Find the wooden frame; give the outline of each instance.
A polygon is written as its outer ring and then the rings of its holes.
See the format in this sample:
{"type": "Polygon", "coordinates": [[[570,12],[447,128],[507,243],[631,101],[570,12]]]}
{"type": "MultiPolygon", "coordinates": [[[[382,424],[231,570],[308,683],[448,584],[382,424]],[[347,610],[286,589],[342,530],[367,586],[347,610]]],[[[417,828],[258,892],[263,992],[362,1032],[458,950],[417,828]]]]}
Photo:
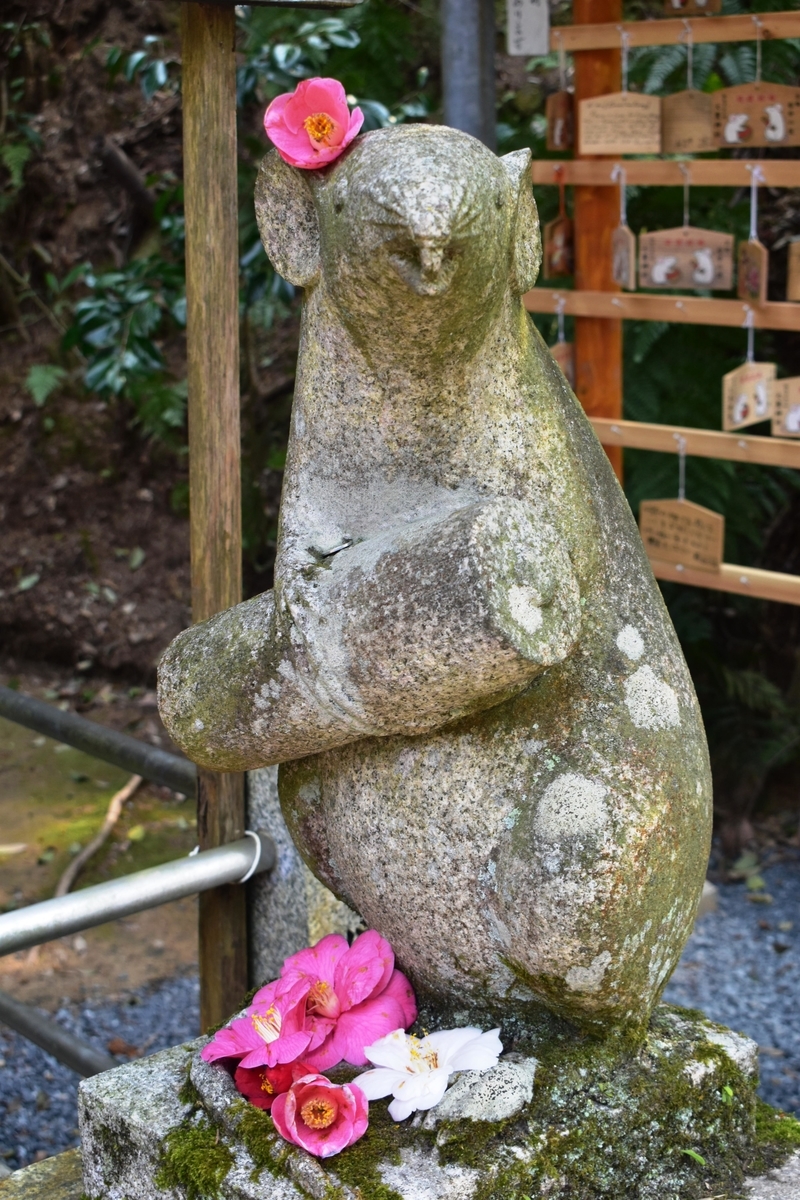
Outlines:
{"type": "Polygon", "coordinates": [[[623,420],[615,421],[603,418],[589,418],[602,445],[671,453],[679,453],[679,438],[684,440],[686,454],[690,456],[800,469],[800,441],[762,436],[743,436],[739,433],[729,433],[690,427],[681,427],[623,420]]]}
{"type": "Polygon", "coordinates": [[[650,559],[650,564],[657,579],[726,592],[750,596],[754,598],[800,605],[800,577],[776,572],[724,563],[720,567],[718,572],[686,568],[681,565],[650,559]]]}
{"type": "Polygon", "coordinates": [[[762,176],[756,181],[761,187],[800,188],[800,160],[688,159],[682,160],[630,159],[610,160],[576,159],[572,160],[537,160],[532,163],[531,172],[533,185],[557,185],[560,181],[567,185],[590,186],[619,186],[619,178],[613,175],[620,166],[624,168],[627,184],[637,186],[683,186],[686,181],[682,168],[688,171],[691,187],[707,186],[750,187],[752,180],[752,169],[758,167],[762,176]]]}
{"type": "Polygon", "coordinates": [[[568,52],[620,48],[622,33],[627,34],[630,47],[686,44],[688,27],[690,27],[693,44],[756,41],[756,28],[753,17],[760,18],[762,40],[800,38],[800,12],[785,11],[776,13],[679,19],[658,19],[608,24],[580,24],[552,27],[550,34],[550,50],[557,51],[561,48],[568,52]]]}
{"type": "Polygon", "coordinates": [[[757,328],[800,332],[800,303],[770,302],[751,306],[740,300],[713,299],[688,295],[668,296],[639,293],[613,293],[597,291],[575,291],[536,287],[522,298],[528,312],[556,314],[560,301],[564,302],[563,313],[570,316],[615,319],[648,320],[719,326],[744,327],[748,311],[753,313],[753,326],[757,328]]]}

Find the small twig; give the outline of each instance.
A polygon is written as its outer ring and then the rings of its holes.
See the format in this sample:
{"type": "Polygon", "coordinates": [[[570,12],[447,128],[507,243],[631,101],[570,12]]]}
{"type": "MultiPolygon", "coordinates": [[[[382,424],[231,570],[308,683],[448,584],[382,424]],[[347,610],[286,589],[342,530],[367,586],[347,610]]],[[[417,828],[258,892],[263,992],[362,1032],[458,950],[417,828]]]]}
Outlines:
{"type": "Polygon", "coordinates": [[[99,832],[73,860],[64,872],[58,882],[54,895],[60,897],[67,894],[84,866],[105,842],[121,814],[123,805],[136,791],[143,781],[141,776],[133,775],[123,787],[112,798],[103,824],[99,832]]]}
{"type": "Polygon", "coordinates": [[[120,183],[131,198],[135,209],[145,223],[151,223],[156,202],[156,197],[146,184],[144,175],[120,147],[107,137],[98,140],[97,150],[100,160],[106,171],[120,183]]]}
{"type": "Polygon", "coordinates": [[[18,274],[1,253],[0,255],[0,264],[14,282],[25,290],[25,295],[29,295],[59,333],[64,334],[65,328],[52,311],[31,287],[28,281],[18,274]]]}

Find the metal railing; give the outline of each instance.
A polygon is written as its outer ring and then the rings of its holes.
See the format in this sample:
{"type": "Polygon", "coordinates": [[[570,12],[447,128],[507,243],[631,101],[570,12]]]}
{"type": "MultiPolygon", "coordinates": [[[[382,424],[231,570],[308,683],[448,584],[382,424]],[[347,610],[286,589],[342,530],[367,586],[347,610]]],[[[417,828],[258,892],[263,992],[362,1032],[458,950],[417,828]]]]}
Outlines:
{"type": "Polygon", "coordinates": [[[0,686],[0,716],[83,751],[92,756],[191,797],[195,797],[197,792],[197,769],[194,763],[181,756],[167,752],[124,734],[112,730],[69,712],[64,712],[50,704],[21,694],[5,686],[0,686]]]}
{"type": "MultiPolygon", "coordinates": [[[[245,882],[254,874],[271,870],[276,862],[276,846],[270,837],[250,831],[240,840],[164,864],[0,915],[0,957],[82,930],[223,885],[245,882]]],[[[197,793],[197,768],[190,761],[0,685],[0,716],[193,798],[197,793]]],[[[111,1056],[76,1039],[44,1015],[0,992],[0,1020],[83,1076],[92,1075],[119,1065],[111,1056]]]]}

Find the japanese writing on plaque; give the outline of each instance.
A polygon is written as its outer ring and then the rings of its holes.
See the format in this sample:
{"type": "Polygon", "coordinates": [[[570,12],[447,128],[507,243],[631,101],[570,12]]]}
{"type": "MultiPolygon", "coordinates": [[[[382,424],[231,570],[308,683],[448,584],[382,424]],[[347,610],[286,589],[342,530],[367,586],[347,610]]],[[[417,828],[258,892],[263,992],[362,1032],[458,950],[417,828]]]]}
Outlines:
{"type": "Polygon", "coordinates": [[[715,149],[712,96],[695,89],[690,89],[662,97],[661,109],[662,121],[662,154],[681,154],[711,151],[715,149]]]}
{"type": "Polygon", "coordinates": [[[772,418],[771,431],[773,436],[796,438],[800,437],[800,376],[773,381],[769,386],[769,391],[772,408],[772,418]]]}
{"type": "Polygon", "coordinates": [[[661,131],[660,100],[658,96],[627,92],[619,92],[579,101],[579,154],[658,154],[661,150],[661,131]]]}
{"type": "Polygon", "coordinates": [[[549,5],[547,0],[507,0],[507,51],[510,56],[543,56],[549,53],[549,5]]]}
{"type": "Polygon", "coordinates": [[[649,558],[700,570],[717,571],[722,561],[724,534],[724,516],[686,500],[644,500],[640,505],[640,533],[649,558]]]}

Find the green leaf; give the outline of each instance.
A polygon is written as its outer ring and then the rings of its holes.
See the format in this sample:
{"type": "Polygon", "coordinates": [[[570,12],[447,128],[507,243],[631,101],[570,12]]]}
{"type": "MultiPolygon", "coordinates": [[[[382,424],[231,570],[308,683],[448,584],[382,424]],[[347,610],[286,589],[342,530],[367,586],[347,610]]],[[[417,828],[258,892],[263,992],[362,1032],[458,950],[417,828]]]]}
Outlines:
{"type": "Polygon", "coordinates": [[[681,1153],[691,1158],[702,1166],[706,1166],[706,1161],[699,1153],[692,1149],[681,1148],[681,1153]]]}
{"type": "Polygon", "coordinates": [[[31,148],[23,143],[6,142],[0,149],[0,160],[8,171],[11,177],[11,186],[15,191],[22,187],[23,179],[23,170],[32,153],[31,148]]]}
{"type": "Polygon", "coordinates": [[[65,369],[56,365],[42,364],[34,364],[28,371],[25,381],[25,386],[32,397],[37,407],[42,407],[48,398],[60,385],[68,377],[65,369]]]}
{"type": "Polygon", "coordinates": [[[41,577],[40,573],[34,573],[23,577],[19,581],[17,587],[17,592],[24,592],[32,589],[37,584],[41,577]]]}
{"type": "Polygon", "coordinates": [[[130,841],[137,842],[142,841],[146,835],[145,825],[139,824],[131,828],[128,832],[127,836],[130,841]]]}
{"type": "Polygon", "coordinates": [[[138,570],[144,562],[146,557],[145,552],[141,547],[135,547],[131,552],[128,560],[130,569],[132,572],[138,570]]]}

